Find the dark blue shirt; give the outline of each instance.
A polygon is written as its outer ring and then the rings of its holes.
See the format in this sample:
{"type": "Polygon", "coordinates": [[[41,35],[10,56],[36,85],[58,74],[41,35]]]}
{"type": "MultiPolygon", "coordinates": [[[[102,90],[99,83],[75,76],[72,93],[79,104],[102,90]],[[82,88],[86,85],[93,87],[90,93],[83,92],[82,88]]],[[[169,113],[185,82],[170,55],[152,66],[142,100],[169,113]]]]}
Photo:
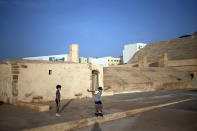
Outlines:
{"type": "Polygon", "coordinates": [[[58,99],[60,102],[60,93],[58,89],[56,92],[56,99],[57,101],[57,96],[58,94],[58,99]]]}

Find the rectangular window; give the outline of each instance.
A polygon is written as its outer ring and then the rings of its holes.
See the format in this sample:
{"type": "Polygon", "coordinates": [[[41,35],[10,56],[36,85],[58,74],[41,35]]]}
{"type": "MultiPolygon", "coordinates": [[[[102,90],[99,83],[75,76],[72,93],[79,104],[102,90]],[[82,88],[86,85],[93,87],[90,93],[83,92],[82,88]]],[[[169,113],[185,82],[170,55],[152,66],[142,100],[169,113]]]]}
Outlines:
{"type": "Polygon", "coordinates": [[[49,75],[53,74],[52,73],[52,70],[49,70],[49,75]]]}

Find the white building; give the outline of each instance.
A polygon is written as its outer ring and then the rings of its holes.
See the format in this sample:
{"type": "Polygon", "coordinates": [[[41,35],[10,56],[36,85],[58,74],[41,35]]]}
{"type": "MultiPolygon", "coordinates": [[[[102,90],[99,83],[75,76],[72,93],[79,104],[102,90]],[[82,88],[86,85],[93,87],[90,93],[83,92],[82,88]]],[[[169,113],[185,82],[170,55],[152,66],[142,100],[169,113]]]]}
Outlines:
{"type": "Polygon", "coordinates": [[[88,63],[88,58],[83,57],[79,57],[79,63],[88,63]]]}
{"type": "Polygon", "coordinates": [[[123,63],[122,56],[118,57],[114,57],[108,56],[109,57],[96,58],[92,58],[90,62],[91,63],[96,64],[100,64],[104,66],[105,67],[116,65],[121,64],[123,63]]]}
{"type": "Polygon", "coordinates": [[[66,54],[62,54],[60,55],[56,55],[44,56],[32,57],[28,57],[22,59],[31,60],[40,60],[53,61],[67,61],[68,59],[68,55],[66,54]]]}
{"type": "Polygon", "coordinates": [[[123,63],[128,63],[128,62],[137,51],[146,46],[146,44],[144,43],[136,43],[134,44],[129,44],[124,46],[123,53],[123,63]]]}
{"type": "Polygon", "coordinates": [[[102,58],[96,58],[91,60],[91,63],[103,65],[103,67],[108,67],[109,65],[108,64],[108,60],[104,57],[102,58]]]}

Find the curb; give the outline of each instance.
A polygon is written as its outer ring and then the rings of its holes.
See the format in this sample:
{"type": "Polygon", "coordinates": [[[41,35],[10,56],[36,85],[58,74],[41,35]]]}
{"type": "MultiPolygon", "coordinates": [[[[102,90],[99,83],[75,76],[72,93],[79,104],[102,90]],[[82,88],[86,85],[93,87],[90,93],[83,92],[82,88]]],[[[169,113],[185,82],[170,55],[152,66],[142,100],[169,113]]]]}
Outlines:
{"type": "Polygon", "coordinates": [[[49,111],[50,110],[50,106],[48,105],[36,105],[28,103],[23,103],[19,102],[15,104],[17,106],[24,107],[35,110],[42,112],[49,111]]]}
{"type": "Polygon", "coordinates": [[[154,106],[147,107],[136,109],[128,110],[123,112],[119,112],[112,114],[108,114],[106,115],[102,118],[90,117],[92,118],[87,118],[79,120],[72,121],[66,122],[50,125],[40,127],[36,128],[29,129],[23,130],[26,131],[50,131],[62,130],[66,131],[75,129],[80,128],[87,126],[93,125],[95,122],[102,123],[114,120],[119,119],[126,117],[131,116],[144,112],[155,109],[171,105],[175,104],[192,100],[193,99],[184,99],[186,100],[182,100],[174,102],[163,104],[158,105],[154,106]]]}

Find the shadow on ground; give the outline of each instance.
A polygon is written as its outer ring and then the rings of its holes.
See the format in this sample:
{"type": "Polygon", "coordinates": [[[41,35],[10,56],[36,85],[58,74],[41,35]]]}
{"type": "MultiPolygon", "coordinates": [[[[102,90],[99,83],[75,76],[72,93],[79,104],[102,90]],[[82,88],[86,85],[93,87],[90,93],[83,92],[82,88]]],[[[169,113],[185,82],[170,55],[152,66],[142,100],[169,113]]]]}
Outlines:
{"type": "Polygon", "coordinates": [[[187,102],[184,102],[180,104],[177,104],[169,106],[168,108],[172,108],[178,110],[176,109],[180,110],[191,111],[195,111],[196,113],[197,109],[197,99],[192,100],[187,102]]]}
{"type": "Polygon", "coordinates": [[[91,131],[102,131],[98,122],[97,122],[93,125],[93,129],[92,127],[91,131]]]}
{"type": "Polygon", "coordinates": [[[194,90],[189,90],[192,92],[197,92],[197,89],[192,89],[194,90]]]}
{"type": "Polygon", "coordinates": [[[67,103],[66,102],[60,110],[60,114],[73,100],[74,99],[70,99],[67,103]]]}
{"type": "Polygon", "coordinates": [[[4,103],[0,101],[0,106],[4,104],[4,103]]]}

